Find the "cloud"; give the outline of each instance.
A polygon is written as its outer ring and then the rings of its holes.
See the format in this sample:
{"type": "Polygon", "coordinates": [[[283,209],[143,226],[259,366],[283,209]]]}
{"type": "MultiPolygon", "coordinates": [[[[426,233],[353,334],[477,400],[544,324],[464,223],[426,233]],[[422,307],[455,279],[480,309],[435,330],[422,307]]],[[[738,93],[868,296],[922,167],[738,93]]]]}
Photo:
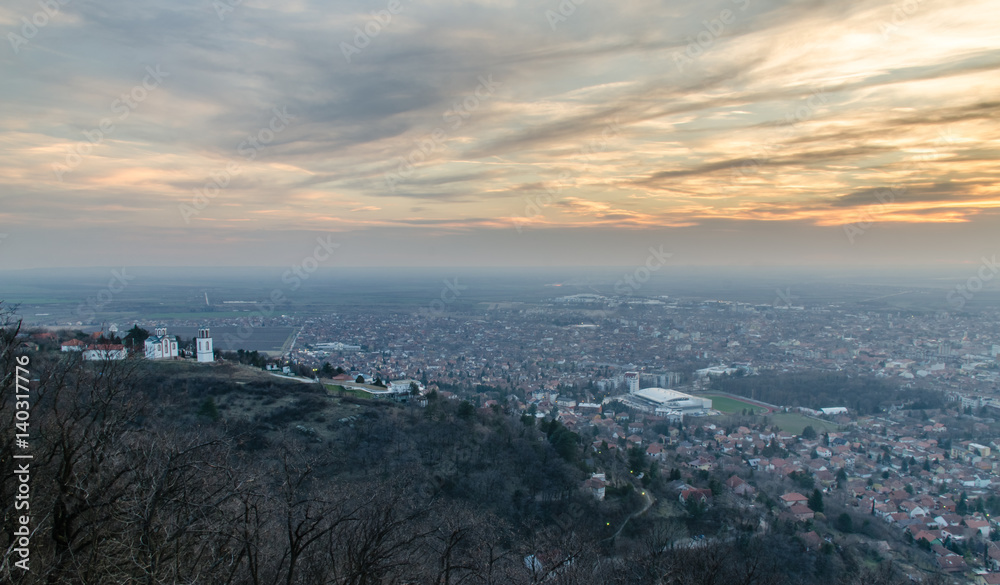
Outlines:
{"type": "MultiPolygon", "coordinates": [[[[135,251],[171,263],[176,256],[162,253],[209,237],[216,263],[239,262],[247,232],[294,234],[349,220],[355,230],[406,229],[407,238],[429,242],[460,231],[468,247],[498,243],[516,218],[529,231],[601,229],[630,242],[632,232],[668,228],[693,233],[729,221],[744,225],[788,223],[824,231],[868,213],[883,223],[924,225],[964,223],[972,234],[985,234],[996,213],[1000,52],[994,26],[1000,7],[984,0],[923,4],[900,20],[891,0],[862,0],[847,7],[814,0],[728,0],[714,6],[696,2],[581,3],[567,19],[552,23],[545,12],[559,9],[558,1],[411,2],[359,44],[357,29],[375,29],[371,14],[387,5],[378,0],[350,3],[298,0],[280,5],[242,2],[219,14],[210,2],[187,0],[142,2],[78,0],[67,4],[23,47],[0,50],[6,105],[0,116],[0,197],[5,225],[32,225],[35,238],[82,240],[108,229],[135,251]],[[195,221],[186,224],[178,208],[196,201],[211,192],[195,221]],[[142,88],[150,65],[170,73],[155,89],[142,88]],[[274,131],[275,108],[286,110],[292,119],[274,131]],[[480,80],[488,76],[499,84],[485,95],[480,80]],[[883,189],[895,189],[891,203],[878,199],[883,189]],[[363,45],[345,59],[343,46],[363,45]],[[52,169],[76,161],[61,176],[52,169]],[[113,129],[95,133],[107,119],[113,129]],[[393,187],[386,174],[400,174],[393,187]]],[[[0,250],[0,267],[20,262],[56,266],[70,258],[43,246],[14,258],[9,237],[0,250]]],[[[39,8],[34,0],[16,0],[0,9],[0,27],[6,33],[39,8]]],[[[73,261],[106,264],[120,252],[100,252],[73,261]]],[[[540,240],[556,257],[567,248],[549,237],[540,240]]],[[[534,253],[519,244],[508,253],[526,260],[534,253]]],[[[594,252],[596,244],[572,234],[569,239],[594,252]]]]}
{"type": "Polygon", "coordinates": [[[863,189],[840,196],[830,201],[832,207],[853,207],[878,203],[882,204],[933,203],[945,203],[966,202],[973,207],[977,200],[984,202],[997,199],[997,193],[983,192],[983,188],[990,189],[994,184],[985,182],[975,183],[942,183],[904,187],[894,185],[863,189]]]}

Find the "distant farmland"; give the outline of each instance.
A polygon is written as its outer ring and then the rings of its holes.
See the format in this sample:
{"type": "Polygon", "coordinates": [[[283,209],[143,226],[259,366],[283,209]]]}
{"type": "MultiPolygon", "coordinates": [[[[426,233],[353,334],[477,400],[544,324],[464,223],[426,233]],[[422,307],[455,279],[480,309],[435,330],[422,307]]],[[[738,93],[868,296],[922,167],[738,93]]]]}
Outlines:
{"type": "MultiPolygon", "coordinates": [[[[284,345],[296,331],[296,327],[275,326],[269,327],[254,327],[249,330],[250,335],[243,339],[239,335],[240,327],[232,326],[210,327],[214,348],[223,351],[235,351],[239,349],[250,351],[270,352],[274,353],[281,352],[284,345]]],[[[197,334],[198,327],[188,326],[168,326],[167,333],[173,335],[177,335],[186,339],[194,338],[197,334]]]]}

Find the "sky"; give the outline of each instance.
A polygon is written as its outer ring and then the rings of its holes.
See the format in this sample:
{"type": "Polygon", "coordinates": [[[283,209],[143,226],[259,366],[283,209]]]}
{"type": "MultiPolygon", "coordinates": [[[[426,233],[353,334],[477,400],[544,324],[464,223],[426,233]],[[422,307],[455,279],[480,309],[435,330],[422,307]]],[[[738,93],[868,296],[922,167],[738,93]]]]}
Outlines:
{"type": "Polygon", "coordinates": [[[220,0],[11,0],[0,10],[0,269],[82,266],[288,266],[312,257],[325,266],[642,266],[655,250],[678,266],[977,266],[1000,251],[1000,122],[1000,4],[991,1],[635,0],[378,0],[353,2],[220,0]]]}

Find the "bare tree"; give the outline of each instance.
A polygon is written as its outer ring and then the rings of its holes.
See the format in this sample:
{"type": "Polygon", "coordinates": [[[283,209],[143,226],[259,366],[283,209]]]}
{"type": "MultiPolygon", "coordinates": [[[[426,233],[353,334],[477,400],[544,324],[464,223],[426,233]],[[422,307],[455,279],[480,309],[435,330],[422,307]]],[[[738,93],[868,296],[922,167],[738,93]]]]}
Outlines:
{"type": "Polygon", "coordinates": [[[412,580],[419,574],[422,564],[421,543],[435,531],[424,522],[428,517],[431,508],[425,503],[411,498],[404,479],[393,483],[367,483],[352,500],[350,521],[344,522],[340,530],[333,532],[327,549],[331,566],[335,569],[332,577],[336,583],[346,585],[372,585],[398,583],[412,580]]]}
{"type": "Polygon", "coordinates": [[[85,362],[77,359],[60,360],[40,381],[39,392],[41,443],[40,464],[49,489],[42,492],[42,501],[52,511],[48,533],[52,549],[46,572],[50,583],[74,575],[95,579],[103,566],[99,545],[114,532],[113,508],[132,488],[134,477],[129,473],[130,463],[122,456],[126,436],[136,431],[136,419],[142,409],[144,401],[141,394],[136,392],[138,368],[137,360],[85,362]]]}
{"type": "Polygon", "coordinates": [[[185,436],[177,432],[154,431],[129,438],[123,456],[133,463],[128,472],[132,479],[130,491],[114,507],[114,515],[121,536],[101,548],[108,557],[119,558],[118,568],[134,583],[172,583],[216,581],[226,575],[238,548],[232,529],[235,520],[230,502],[238,498],[240,477],[229,464],[228,446],[222,439],[185,436]]]}

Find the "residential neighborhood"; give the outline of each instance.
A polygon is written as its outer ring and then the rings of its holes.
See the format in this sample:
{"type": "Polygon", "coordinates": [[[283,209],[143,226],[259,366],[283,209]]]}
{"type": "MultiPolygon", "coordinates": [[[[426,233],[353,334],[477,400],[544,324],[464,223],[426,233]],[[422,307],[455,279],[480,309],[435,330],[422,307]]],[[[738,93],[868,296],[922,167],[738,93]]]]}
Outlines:
{"type": "MultiPolygon", "coordinates": [[[[756,530],[784,529],[795,535],[804,551],[820,551],[856,542],[917,572],[931,570],[984,582],[1000,569],[998,460],[1000,347],[992,320],[961,315],[867,312],[836,306],[756,305],[736,302],[660,297],[640,300],[591,295],[532,304],[495,303],[474,312],[430,315],[419,312],[384,314],[356,310],[314,317],[289,316],[258,323],[258,329],[285,327],[295,331],[282,351],[249,351],[226,342],[238,320],[215,319],[136,322],[87,333],[75,328],[22,334],[24,347],[55,345],[65,354],[79,352],[87,360],[145,359],[153,361],[188,361],[209,368],[231,362],[254,365],[278,375],[319,383],[329,392],[427,406],[430,400],[457,401],[479,411],[521,417],[525,424],[556,425],[571,435],[588,474],[578,488],[606,506],[636,485],[658,514],[683,514],[697,526],[721,511],[742,510],[760,517],[756,530]],[[224,331],[209,354],[199,348],[212,347],[209,328],[224,331]],[[169,332],[195,329],[200,337],[189,339],[169,332]]],[[[708,524],[705,539],[717,538],[708,524]]]]}

